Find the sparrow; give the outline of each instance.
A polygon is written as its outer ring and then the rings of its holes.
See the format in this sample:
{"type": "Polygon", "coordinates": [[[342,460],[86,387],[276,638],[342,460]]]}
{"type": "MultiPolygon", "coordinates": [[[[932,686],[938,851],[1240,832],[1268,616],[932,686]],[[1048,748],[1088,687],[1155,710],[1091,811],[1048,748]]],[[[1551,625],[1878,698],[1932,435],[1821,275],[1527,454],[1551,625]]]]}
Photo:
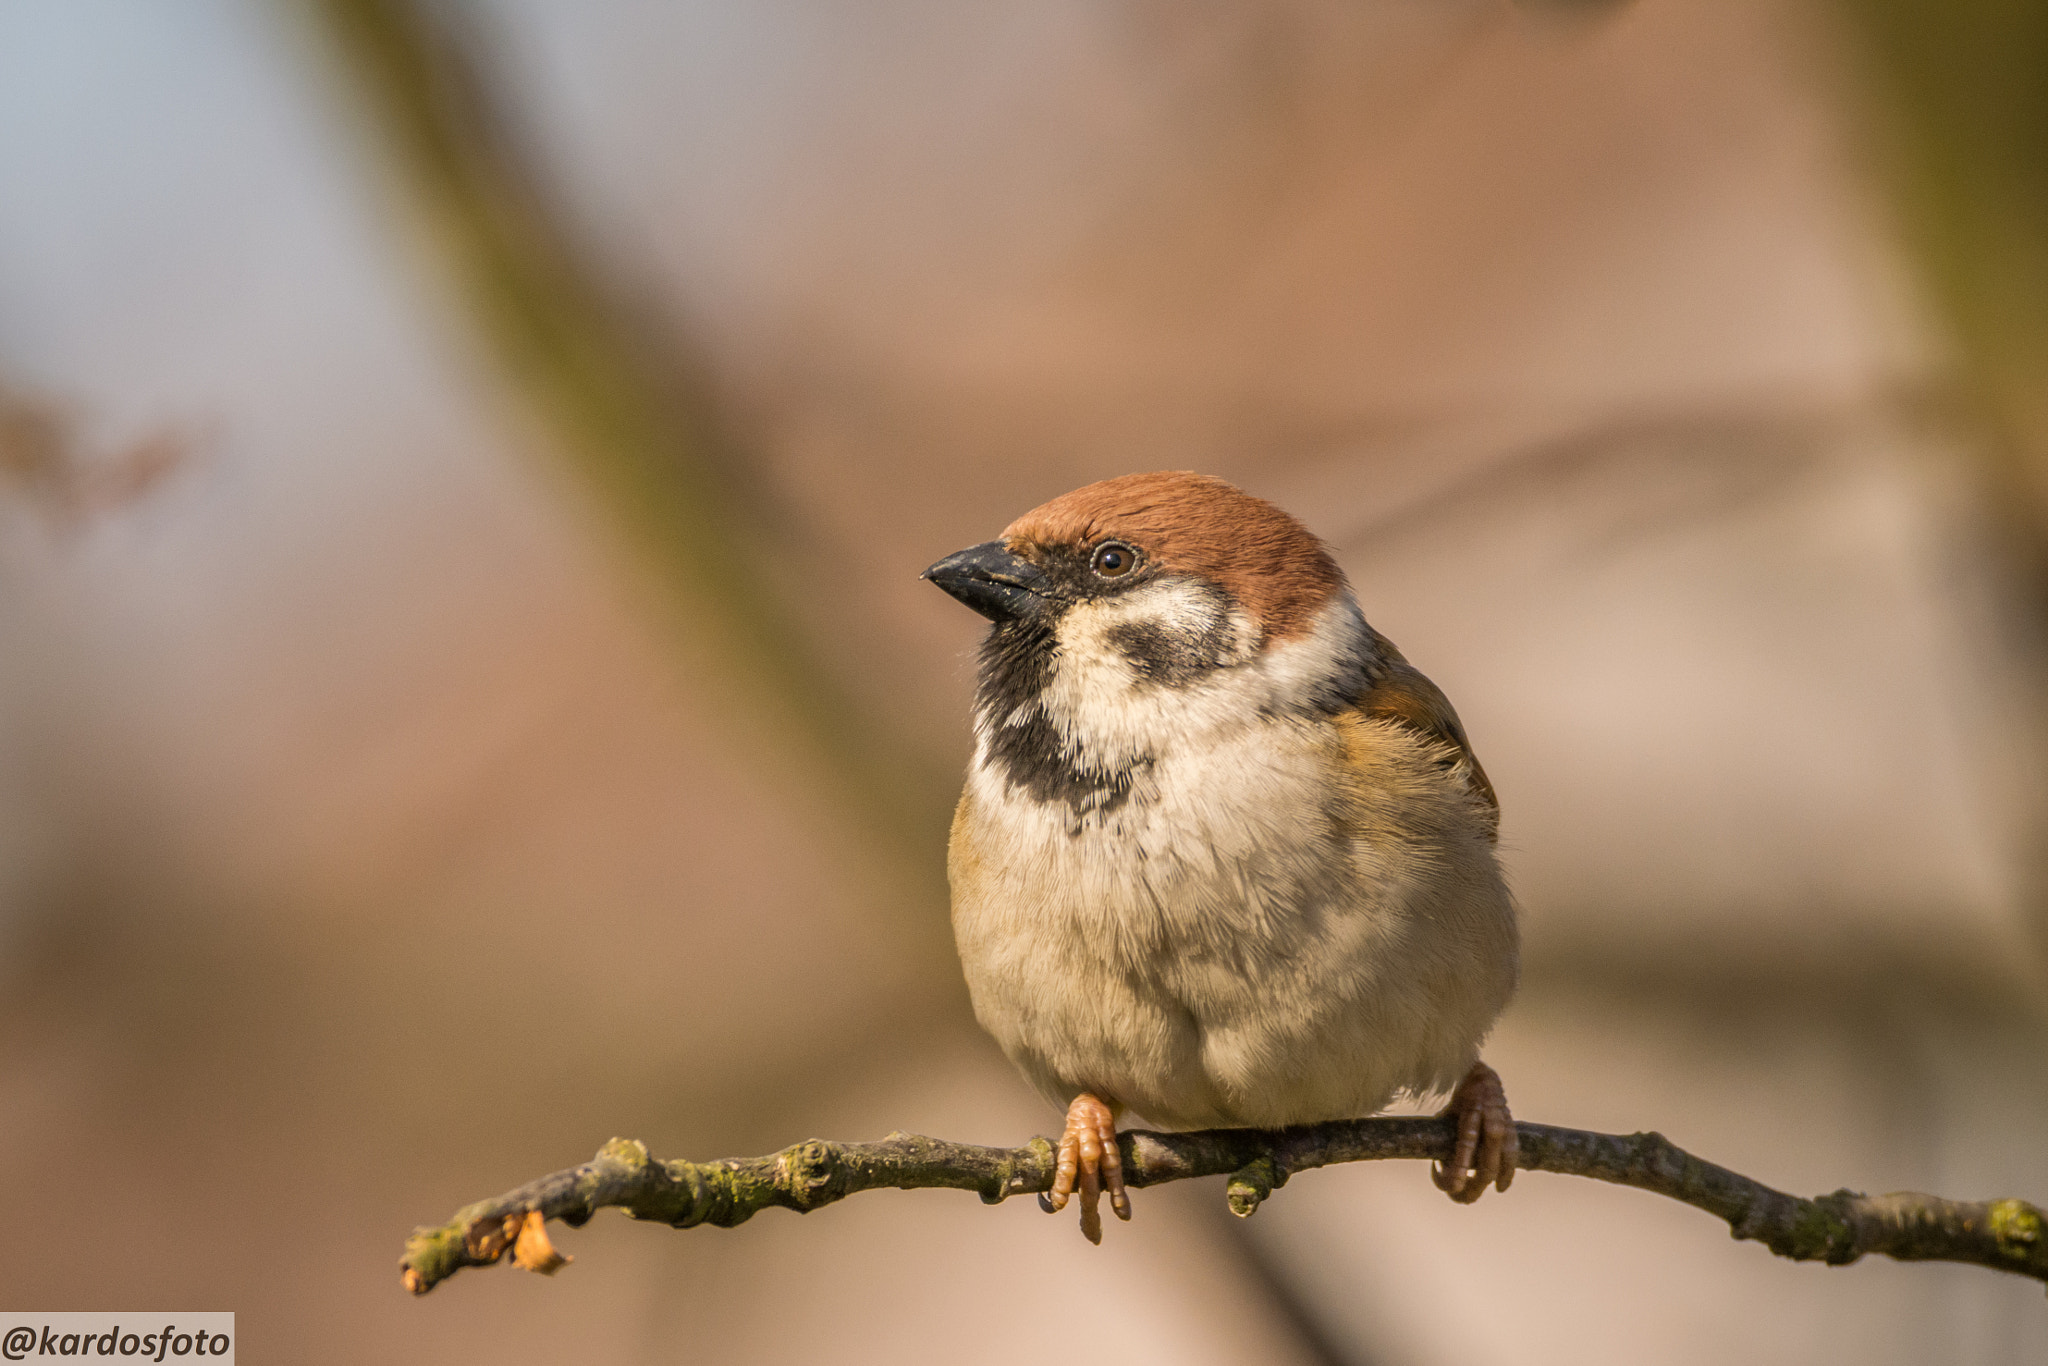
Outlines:
{"type": "Polygon", "coordinates": [[[1433,1180],[1460,1203],[1512,1182],[1518,1147],[1502,1084],[1478,1049],[1517,984],[1518,915],[1496,859],[1498,800],[1447,697],[1367,623],[1330,551],[1292,515],[1216,477],[1158,471],[1091,483],[1022,515],[996,538],[941,559],[922,575],[992,623],[980,652],[972,760],[952,825],[948,861],[953,930],[976,1017],[1032,1085],[1066,1115],[1047,1210],[1063,1209],[1078,1189],[1083,1234],[1100,1242],[1100,1194],[1129,1219],[1115,1127],[1127,1111],[1162,1129],[1283,1126],[1370,1115],[1398,1096],[1448,1095],[1458,1139],[1433,1180]]]}

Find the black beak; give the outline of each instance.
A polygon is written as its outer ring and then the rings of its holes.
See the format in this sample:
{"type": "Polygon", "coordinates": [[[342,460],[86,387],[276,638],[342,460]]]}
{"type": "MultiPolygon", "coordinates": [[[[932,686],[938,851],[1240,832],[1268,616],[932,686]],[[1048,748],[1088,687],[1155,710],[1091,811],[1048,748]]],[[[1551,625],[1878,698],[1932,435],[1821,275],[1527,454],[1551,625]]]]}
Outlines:
{"type": "Polygon", "coordinates": [[[1005,549],[1000,541],[990,541],[955,553],[930,566],[922,576],[991,621],[1004,622],[1036,613],[1046,605],[1047,597],[1042,590],[1045,575],[1036,567],[1005,549]]]}

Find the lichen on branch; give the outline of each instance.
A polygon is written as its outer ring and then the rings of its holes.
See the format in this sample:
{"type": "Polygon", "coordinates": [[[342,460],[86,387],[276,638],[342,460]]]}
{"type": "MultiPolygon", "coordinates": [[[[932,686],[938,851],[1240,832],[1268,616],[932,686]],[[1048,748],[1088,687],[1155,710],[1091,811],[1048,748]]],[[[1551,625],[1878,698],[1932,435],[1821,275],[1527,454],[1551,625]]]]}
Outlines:
{"type": "MultiPolygon", "coordinates": [[[[871,1143],[807,1141],[766,1156],[699,1163],[654,1158],[638,1141],[614,1138],[590,1161],[465,1208],[439,1227],[417,1229],[407,1243],[400,1270],[407,1290],[421,1295],[463,1267],[494,1264],[511,1251],[517,1264],[550,1274],[566,1262],[544,1233],[546,1219],[580,1227],[600,1208],[619,1207],[632,1217],[686,1228],[706,1223],[729,1228],[772,1206],[806,1213],[864,1190],[946,1188],[976,1191],[986,1204],[1051,1188],[1055,1154],[1042,1136],[1017,1149],[968,1145],[898,1132],[871,1143]]],[[[2041,1208],[2017,1199],[1972,1203],[1913,1193],[1870,1196],[1844,1190],[1811,1199],[1792,1196],[1690,1155],[1656,1133],[1615,1135],[1520,1122],[1518,1169],[1588,1177],[1663,1194],[1724,1219],[1736,1238],[1759,1241],[1782,1257],[1843,1265],[1869,1254],[1980,1265],[2048,1282],[2048,1226],[2041,1208]]],[[[1451,1122],[1440,1117],[1381,1117],[1272,1130],[1225,1129],[1178,1133],[1130,1131],[1119,1136],[1125,1183],[1134,1188],[1205,1176],[1226,1176],[1232,1212],[1247,1217],[1295,1172],[1343,1162],[1391,1159],[1445,1160],[1455,1141],[1451,1122]]]]}

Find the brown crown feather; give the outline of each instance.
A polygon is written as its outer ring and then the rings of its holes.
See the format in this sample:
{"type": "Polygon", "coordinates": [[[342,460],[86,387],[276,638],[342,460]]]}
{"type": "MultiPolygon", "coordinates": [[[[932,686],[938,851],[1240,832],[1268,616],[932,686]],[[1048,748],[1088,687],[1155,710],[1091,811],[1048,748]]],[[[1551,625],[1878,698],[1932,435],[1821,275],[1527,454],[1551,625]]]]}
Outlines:
{"type": "Polygon", "coordinates": [[[1221,587],[1260,624],[1268,641],[1306,632],[1319,612],[1344,585],[1344,576],[1319,539],[1287,512],[1218,478],[1185,471],[1162,471],[1121,476],[1072,490],[1019,517],[1003,532],[1002,541],[1015,552],[1034,546],[1082,549],[1111,538],[1129,542],[1162,568],[1205,578],[1221,587]]]}

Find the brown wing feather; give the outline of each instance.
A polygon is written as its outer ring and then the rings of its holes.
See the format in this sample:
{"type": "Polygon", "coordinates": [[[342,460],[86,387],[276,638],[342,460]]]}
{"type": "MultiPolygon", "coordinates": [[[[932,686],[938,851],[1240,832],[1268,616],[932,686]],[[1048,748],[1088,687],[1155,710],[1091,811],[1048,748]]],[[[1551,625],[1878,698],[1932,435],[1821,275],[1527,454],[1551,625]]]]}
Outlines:
{"type": "Polygon", "coordinates": [[[1491,809],[1497,826],[1499,805],[1497,796],[1470,743],[1463,726],[1447,697],[1432,681],[1406,661],[1397,648],[1382,636],[1377,637],[1382,665],[1354,706],[1366,717],[1393,721],[1456,751],[1455,766],[1463,769],[1471,791],[1491,809]]]}

